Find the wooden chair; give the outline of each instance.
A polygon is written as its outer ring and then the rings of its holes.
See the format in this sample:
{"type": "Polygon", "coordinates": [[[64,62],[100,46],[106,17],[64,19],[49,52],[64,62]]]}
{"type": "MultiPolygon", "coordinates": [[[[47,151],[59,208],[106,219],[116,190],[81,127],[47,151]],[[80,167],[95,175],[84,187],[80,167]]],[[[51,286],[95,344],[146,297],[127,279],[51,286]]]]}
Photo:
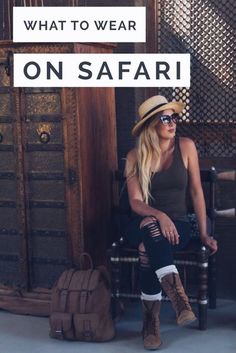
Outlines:
{"type": "MultiPolygon", "coordinates": [[[[176,252],[174,256],[174,262],[177,266],[185,288],[191,302],[196,302],[198,306],[199,329],[204,331],[207,327],[207,317],[208,301],[210,308],[216,308],[216,255],[210,256],[209,250],[201,243],[198,233],[196,219],[190,206],[189,211],[189,217],[192,225],[191,240],[187,250],[176,252]],[[190,287],[194,292],[188,292],[190,287]],[[195,274],[192,273],[195,268],[195,274]]],[[[125,182],[121,171],[115,173],[114,180],[122,184],[119,204],[114,207],[114,217],[113,221],[116,240],[108,251],[108,259],[110,266],[112,282],[112,290],[114,305],[115,309],[118,300],[122,298],[140,298],[139,282],[138,275],[139,260],[137,250],[129,247],[125,244],[122,232],[123,225],[127,220],[130,214],[130,210],[125,182]]],[[[211,236],[214,236],[215,226],[215,185],[217,174],[213,166],[210,170],[201,171],[201,179],[203,186],[206,201],[207,213],[209,219],[211,231],[211,236]]]]}

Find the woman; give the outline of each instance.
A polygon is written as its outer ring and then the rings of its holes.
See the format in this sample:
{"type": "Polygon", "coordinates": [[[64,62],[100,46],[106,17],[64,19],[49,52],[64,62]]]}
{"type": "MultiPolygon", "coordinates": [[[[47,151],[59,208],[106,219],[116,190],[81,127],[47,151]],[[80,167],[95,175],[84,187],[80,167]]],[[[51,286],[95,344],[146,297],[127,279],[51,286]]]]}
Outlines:
{"type": "Polygon", "coordinates": [[[128,241],[139,249],[141,293],[144,320],[143,327],[144,348],[149,349],[157,349],[161,344],[159,329],[159,316],[162,287],[170,299],[175,310],[178,324],[183,325],[196,320],[181,282],[177,269],[173,263],[173,251],[185,248],[189,241],[190,227],[187,219],[185,202],[187,185],[189,185],[194,208],[198,223],[201,240],[213,253],[217,251],[217,242],[208,235],[205,203],[201,183],[197,151],[194,142],[188,138],[176,138],[176,126],[178,115],[184,108],[184,104],[180,102],[168,102],[166,98],[158,95],[147,99],[139,108],[140,119],[133,128],[132,132],[137,138],[137,146],[127,154],[125,171],[130,205],[134,215],[125,232],[128,241]]]}

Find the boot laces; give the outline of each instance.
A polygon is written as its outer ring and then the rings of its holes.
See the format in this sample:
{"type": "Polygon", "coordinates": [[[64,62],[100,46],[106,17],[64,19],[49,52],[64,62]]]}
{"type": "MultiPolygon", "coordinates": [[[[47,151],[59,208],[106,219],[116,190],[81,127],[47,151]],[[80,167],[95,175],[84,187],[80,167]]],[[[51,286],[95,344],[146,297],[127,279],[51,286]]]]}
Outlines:
{"type": "Polygon", "coordinates": [[[152,309],[147,309],[144,316],[144,327],[143,331],[144,337],[148,336],[149,335],[156,335],[158,334],[159,324],[159,319],[153,314],[152,309]]]}
{"type": "Polygon", "coordinates": [[[172,299],[174,303],[179,314],[184,310],[191,310],[190,305],[189,305],[187,296],[184,293],[182,288],[176,283],[176,279],[174,276],[174,282],[168,281],[168,283],[172,290],[176,295],[174,295],[172,299]]]}

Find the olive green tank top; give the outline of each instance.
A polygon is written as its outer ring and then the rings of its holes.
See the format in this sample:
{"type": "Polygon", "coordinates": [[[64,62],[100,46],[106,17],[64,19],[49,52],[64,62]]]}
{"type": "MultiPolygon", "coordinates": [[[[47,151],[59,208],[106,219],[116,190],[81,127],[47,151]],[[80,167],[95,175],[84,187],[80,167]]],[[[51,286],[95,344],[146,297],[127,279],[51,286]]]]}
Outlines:
{"type": "Polygon", "coordinates": [[[150,189],[153,199],[150,199],[149,204],[153,207],[167,214],[170,218],[174,219],[178,219],[187,220],[186,216],[187,212],[186,205],[186,194],[188,182],[188,172],[184,164],[180,148],[179,139],[180,138],[176,138],[175,141],[174,156],[171,165],[167,169],[157,172],[153,173],[151,181],[151,187],[150,189]]]}

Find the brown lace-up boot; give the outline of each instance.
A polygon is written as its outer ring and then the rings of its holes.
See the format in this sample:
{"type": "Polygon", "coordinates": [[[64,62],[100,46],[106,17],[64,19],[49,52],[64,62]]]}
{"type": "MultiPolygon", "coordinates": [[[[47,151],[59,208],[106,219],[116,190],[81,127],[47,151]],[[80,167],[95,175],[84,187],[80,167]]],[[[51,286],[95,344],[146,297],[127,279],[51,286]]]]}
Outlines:
{"type": "Polygon", "coordinates": [[[161,285],[167,295],[171,301],[174,309],[176,313],[177,320],[177,324],[180,325],[185,325],[196,320],[196,317],[193,312],[189,303],[189,301],[187,295],[186,295],[180,279],[179,274],[173,273],[172,273],[165,275],[161,280],[161,285]]]}
{"type": "Polygon", "coordinates": [[[144,348],[148,350],[154,350],[159,348],[162,342],[161,342],[159,330],[160,324],[159,317],[161,301],[157,300],[156,301],[152,301],[142,300],[143,316],[143,331],[142,329],[143,336],[143,340],[144,348]]]}

